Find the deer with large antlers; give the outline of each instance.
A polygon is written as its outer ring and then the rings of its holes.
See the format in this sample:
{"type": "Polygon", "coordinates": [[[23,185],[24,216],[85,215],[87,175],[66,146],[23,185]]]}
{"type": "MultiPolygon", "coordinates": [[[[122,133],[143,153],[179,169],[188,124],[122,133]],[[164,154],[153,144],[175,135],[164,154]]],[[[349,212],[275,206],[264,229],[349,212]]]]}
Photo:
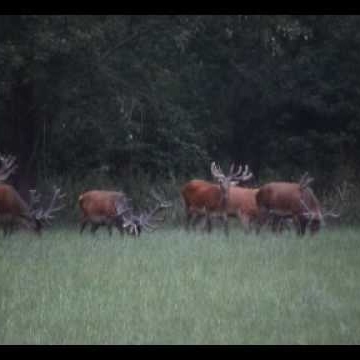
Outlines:
{"type": "Polygon", "coordinates": [[[253,176],[246,164],[244,168],[240,165],[236,172],[234,172],[234,164],[231,165],[229,173],[226,177],[220,167],[216,166],[215,162],[212,162],[211,167],[211,171],[212,175],[217,182],[217,184],[201,180],[193,180],[189,182],[182,187],[181,192],[185,204],[186,214],[186,228],[188,229],[191,222],[194,218],[196,220],[205,215],[208,233],[211,231],[211,215],[220,216],[223,222],[225,234],[228,235],[228,222],[229,204],[232,205],[232,196],[233,188],[240,182],[244,182],[252,178],[253,176]]]}
{"type": "Polygon", "coordinates": [[[287,218],[292,219],[299,235],[304,235],[308,227],[312,235],[319,231],[321,225],[327,216],[336,217],[340,216],[333,211],[324,211],[321,206],[319,201],[312,190],[309,186],[314,179],[309,177],[306,172],[298,183],[290,182],[274,182],[266,184],[259,188],[256,199],[260,214],[259,218],[258,231],[271,215],[275,215],[281,218],[287,218]]]}
{"type": "MultiPolygon", "coordinates": [[[[63,205],[57,206],[56,203],[66,195],[60,193],[60,189],[56,188],[49,206],[45,209],[40,203],[40,195],[36,193],[36,190],[30,190],[30,203],[25,202],[12,185],[0,183],[0,221],[3,227],[4,236],[11,234],[16,224],[24,225],[39,234],[40,234],[44,224],[49,223],[51,219],[53,219],[55,213],[62,209],[63,205]]],[[[11,156],[8,157],[0,156],[0,160],[2,164],[0,171],[0,180],[3,181],[7,179],[15,170],[17,166],[15,164],[15,157],[11,156]]]]}
{"type": "Polygon", "coordinates": [[[124,214],[132,211],[130,204],[130,199],[121,191],[90,190],[80,195],[78,201],[81,212],[82,212],[80,233],[82,233],[88,223],[91,223],[91,232],[95,233],[100,226],[106,226],[110,235],[112,235],[112,226],[114,226],[118,229],[120,233],[123,233],[124,214]]]}

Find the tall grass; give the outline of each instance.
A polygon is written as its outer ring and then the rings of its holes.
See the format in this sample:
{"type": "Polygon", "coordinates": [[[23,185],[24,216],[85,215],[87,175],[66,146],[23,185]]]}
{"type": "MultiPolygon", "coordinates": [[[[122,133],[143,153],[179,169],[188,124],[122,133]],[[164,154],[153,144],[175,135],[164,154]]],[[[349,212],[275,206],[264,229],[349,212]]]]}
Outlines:
{"type": "Polygon", "coordinates": [[[299,238],[293,234],[285,234],[277,237],[265,232],[259,235],[245,235],[236,227],[232,227],[228,239],[219,228],[209,235],[198,232],[187,233],[181,228],[163,229],[136,239],[115,234],[110,238],[104,229],[94,236],[69,229],[50,229],[40,238],[21,231],[10,238],[0,238],[0,344],[7,344],[351,344],[358,343],[360,338],[360,303],[359,230],[355,228],[325,230],[315,237],[299,238]]]}

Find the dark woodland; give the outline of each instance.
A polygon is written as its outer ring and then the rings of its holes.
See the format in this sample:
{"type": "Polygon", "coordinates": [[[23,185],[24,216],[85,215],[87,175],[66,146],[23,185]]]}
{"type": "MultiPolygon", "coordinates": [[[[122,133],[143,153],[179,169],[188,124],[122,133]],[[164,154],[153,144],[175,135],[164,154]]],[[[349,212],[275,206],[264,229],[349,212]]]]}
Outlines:
{"type": "MultiPolygon", "coordinates": [[[[29,188],[56,183],[67,190],[69,206],[74,205],[79,192],[96,187],[112,187],[130,192],[135,197],[150,184],[171,184],[174,194],[184,181],[194,178],[210,178],[210,161],[217,161],[226,169],[231,162],[248,164],[255,176],[254,185],[275,180],[298,180],[306,170],[315,178],[314,189],[321,196],[346,181],[356,194],[360,152],[360,17],[344,15],[155,15],[52,15],[2,15],[0,21],[0,152],[16,155],[19,167],[11,182],[25,198],[29,188]]],[[[356,204],[349,204],[348,219],[357,217],[356,204]]]]}

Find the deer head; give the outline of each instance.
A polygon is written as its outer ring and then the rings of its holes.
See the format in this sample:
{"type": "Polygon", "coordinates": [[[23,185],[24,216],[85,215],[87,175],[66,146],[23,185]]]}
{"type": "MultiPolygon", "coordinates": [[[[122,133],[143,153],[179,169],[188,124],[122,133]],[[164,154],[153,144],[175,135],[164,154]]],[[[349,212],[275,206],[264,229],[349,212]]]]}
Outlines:
{"type": "Polygon", "coordinates": [[[160,198],[160,196],[152,190],[150,193],[155,200],[157,204],[151,210],[143,212],[138,216],[131,213],[129,217],[124,215],[124,222],[123,226],[130,234],[135,236],[139,236],[142,230],[146,231],[151,232],[157,229],[161,223],[165,220],[165,217],[161,218],[154,217],[161,210],[172,206],[171,203],[160,198]]]}
{"type": "MultiPolygon", "coordinates": [[[[321,225],[325,225],[325,218],[339,218],[341,213],[341,209],[343,206],[346,194],[347,194],[347,183],[345,182],[342,187],[338,186],[335,191],[339,194],[338,200],[334,202],[333,206],[329,209],[323,206],[321,209],[311,209],[301,197],[300,201],[303,211],[302,215],[308,219],[310,228],[313,232],[318,230],[321,225]]],[[[308,188],[307,191],[311,191],[308,188]]]]}
{"type": "Polygon", "coordinates": [[[115,202],[115,208],[116,212],[115,219],[115,224],[117,228],[121,231],[123,231],[125,220],[125,214],[133,211],[132,207],[130,205],[131,199],[125,198],[126,199],[122,199],[115,202]]]}
{"type": "Polygon", "coordinates": [[[223,200],[226,200],[228,190],[231,185],[235,185],[239,183],[239,182],[243,182],[247,181],[253,177],[252,172],[249,172],[248,164],[244,166],[244,171],[241,164],[235,173],[234,170],[235,166],[233,163],[231,164],[228,176],[225,176],[219,165],[218,167],[215,162],[211,162],[211,172],[213,176],[219,183],[220,187],[222,190],[223,200]]]}

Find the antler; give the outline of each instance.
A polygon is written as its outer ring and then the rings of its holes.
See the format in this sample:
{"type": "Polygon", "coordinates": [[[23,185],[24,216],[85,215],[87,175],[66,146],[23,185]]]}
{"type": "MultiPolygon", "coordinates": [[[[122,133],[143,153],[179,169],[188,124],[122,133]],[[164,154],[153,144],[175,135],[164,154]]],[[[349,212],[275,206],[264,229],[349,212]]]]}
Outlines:
{"type": "Polygon", "coordinates": [[[234,168],[234,163],[232,163],[230,168],[229,177],[231,177],[231,180],[236,181],[246,181],[252,178],[253,176],[252,172],[249,172],[249,168],[247,164],[245,164],[245,167],[243,172],[242,169],[242,165],[240,165],[236,173],[233,172],[234,168]]]}
{"type": "MultiPolygon", "coordinates": [[[[65,194],[61,194],[61,192],[60,188],[54,188],[54,193],[48,208],[45,211],[42,207],[38,209],[33,209],[33,213],[36,219],[42,221],[46,221],[44,222],[50,223],[50,220],[54,218],[54,213],[62,209],[65,205],[63,204],[56,207],[56,203],[60,200],[65,197],[65,194]]],[[[32,207],[37,201],[38,203],[40,199],[40,195],[36,194],[36,190],[32,190],[33,193],[31,195],[33,198],[32,202],[33,200],[32,207]],[[34,201],[35,198],[35,203],[34,201]]]]}
{"type": "MultiPolygon", "coordinates": [[[[324,210],[323,215],[324,217],[328,217],[339,218],[340,216],[341,209],[343,205],[337,206],[340,205],[335,203],[331,210],[324,210]],[[337,207],[341,207],[337,211],[336,213],[335,210],[337,207]]],[[[345,202],[345,198],[347,194],[347,182],[345,181],[342,186],[338,186],[336,189],[339,195],[340,201],[343,204],[345,202]]]]}
{"type": "Polygon", "coordinates": [[[16,157],[11,155],[5,156],[0,154],[0,160],[1,164],[0,171],[0,181],[4,181],[13,173],[14,173],[17,168],[17,167],[16,163],[15,165],[16,157]]]}
{"type": "Polygon", "coordinates": [[[303,199],[301,198],[300,197],[300,202],[302,206],[305,210],[306,211],[301,214],[303,215],[310,219],[311,222],[313,220],[315,216],[314,212],[310,210],[310,209],[303,199]]]}
{"type": "Polygon", "coordinates": [[[211,165],[211,172],[212,174],[217,180],[225,178],[225,176],[222,171],[219,165],[218,167],[215,162],[212,162],[211,165]]]}
{"type": "Polygon", "coordinates": [[[157,205],[151,210],[147,212],[142,213],[138,216],[131,214],[130,218],[123,216],[124,220],[124,228],[129,228],[129,234],[139,235],[142,229],[149,231],[153,231],[157,229],[156,223],[164,222],[165,217],[159,219],[154,216],[162,209],[172,206],[171,202],[165,201],[153,190],[151,190],[150,193],[153,198],[157,201],[157,205]]]}
{"type": "Polygon", "coordinates": [[[303,189],[304,189],[309,186],[310,183],[314,181],[314,178],[309,177],[308,172],[305,172],[300,179],[299,184],[300,188],[303,189]]]}
{"type": "Polygon", "coordinates": [[[172,203],[164,200],[152,189],[150,192],[151,196],[157,201],[157,205],[151,210],[145,214],[141,214],[139,219],[140,221],[140,226],[147,230],[154,230],[157,228],[153,222],[163,222],[165,219],[165,217],[161,218],[161,219],[153,217],[162,209],[167,208],[172,206],[172,203]]]}
{"type": "Polygon", "coordinates": [[[228,176],[225,176],[220,167],[215,164],[215,162],[211,162],[211,172],[215,179],[220,180],[222,180],[226,179],[230,181],[236,181],[238,182],[242,181],[246,181],[252,178],[253,176],[252,172],[249,172],[249,168],[248,165],[245,165],[244,172],[241,164],[236,172],[233,171],[235,167],[234,163],[231,164],[228,176]]]}

